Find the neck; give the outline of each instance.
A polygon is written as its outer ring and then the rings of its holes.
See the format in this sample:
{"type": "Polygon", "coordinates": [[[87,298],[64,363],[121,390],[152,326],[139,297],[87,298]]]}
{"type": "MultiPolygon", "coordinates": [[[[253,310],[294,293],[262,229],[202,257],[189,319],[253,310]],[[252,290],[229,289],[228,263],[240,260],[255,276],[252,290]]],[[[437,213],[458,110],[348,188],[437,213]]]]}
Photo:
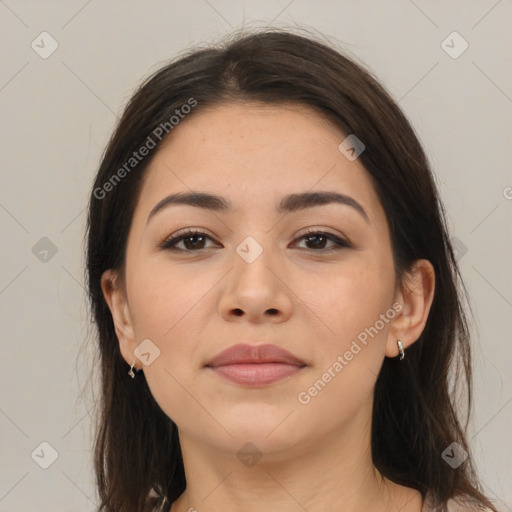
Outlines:
{"type": "Polygon", "coordinates": [[[284,512],[336,510],[346,512],[366,512],[373,509],[382,512],[420,512],[422,505],[421,495],[418,491],[397,485],[382,476],[372,464],[370,445],[370,425],[356,424],[345,426],[342,433],[335,431],[320,441],[302,443],[286,453],[265,453],[253,466],[246,466],[232,453],[219,452],[215,447],[205,447],[196,439],[190,439],[180,431],[180,440],[188,485],[185,491],[172,506],[171,512],[216,512],[220,510],[228,512],[248,511],[255,512],[267,512],[272,509],[284,512]]]}

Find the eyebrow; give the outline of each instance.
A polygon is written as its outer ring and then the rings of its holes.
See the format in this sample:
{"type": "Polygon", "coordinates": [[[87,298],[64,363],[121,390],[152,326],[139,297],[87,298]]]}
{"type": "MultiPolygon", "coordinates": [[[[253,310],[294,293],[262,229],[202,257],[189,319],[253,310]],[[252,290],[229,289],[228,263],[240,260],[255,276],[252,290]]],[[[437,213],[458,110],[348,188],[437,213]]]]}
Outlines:
{"type": "MultiPolygon", "coordinates": [[[[290,194],[282,198],[276,208],[278,213],[284,213],[293,212],[310,208],[334,203],[349,206],[355,210],[364,218],[367,223],[370,223],[369,217],[363,207],[356,200],[349,196],[335,192],[329,191],[320,191],[318,192],[310,192],[290,194]]],[[[207,193],[197,192],[189,192],[172,194],[164,198],[156,204],[148,215],[147,224],[154,215],[166,208],[175,205],[186,205],[213,211],[218,212],[226,212],[232,209],[232,205],[230,201],[220,196],[207,193]]]]}

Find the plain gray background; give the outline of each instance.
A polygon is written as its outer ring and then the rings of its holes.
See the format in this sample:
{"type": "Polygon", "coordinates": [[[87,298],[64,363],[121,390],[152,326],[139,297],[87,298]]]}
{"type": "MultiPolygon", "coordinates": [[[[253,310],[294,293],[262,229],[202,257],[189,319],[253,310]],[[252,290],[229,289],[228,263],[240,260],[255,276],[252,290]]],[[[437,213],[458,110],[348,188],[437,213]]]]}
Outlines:
{"type": "Polygon", "coordinates": [[[91,397],[85,386],[93,364],[93,347],[86,341],[90,327],[84,295],[83,248],[86,203],[103,148],[126,101],[142,78],[188,47],[213,41],[239,27],[300,26],[323,34],[333,43],[368,66],[391,92],[413,124],[430,158],[448,213],[451,232],[474,309],[475,409],[469,436],[486,491],[501,511],[512,511],[512,481],[510,428],[512,416],[511,336],[512,318],[511,251],[512,176],[510,170],[512,133],[511,0],[450,1],[315,1],[293,0],[263,1],[204,0],[136,2],[88,0],[40,2],[0,0],[0,30],[2,65],[0,73],[1,153],[0,221],[2,233],[0,300],[2,328],[2,367],[0,375],[0,511],[94,511],[96,498],[91,462],[91,397]],[[53,461],[53,449],[59,455],[47,469],[40,467],[53,461]]]}

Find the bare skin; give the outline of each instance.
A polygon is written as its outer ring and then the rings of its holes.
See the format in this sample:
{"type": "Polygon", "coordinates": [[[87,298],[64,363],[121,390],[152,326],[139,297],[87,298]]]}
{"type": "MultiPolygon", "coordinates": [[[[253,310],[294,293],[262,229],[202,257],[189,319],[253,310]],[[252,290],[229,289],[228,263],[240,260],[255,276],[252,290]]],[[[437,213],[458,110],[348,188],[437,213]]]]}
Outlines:
{"type": "Polygon", "coordinates": [[[396,286],[388,222],[368,174],[358,159],[351,161],[337,149],[346,134],[309,108],[300,105],[278,106],[230,103],[200,111],[181,122],[152,160],[133,218],[127,246],[126,281],[116,286],[116,272],[106,271],[101,284],[114,319],[121,352],[127,363],[143,369],[150,389],[161,408],[178,426],[188,487],[171,508],[172,512],[267,511],[421,512],[422,498],[418,491],[389,482],[373,466],[370,449],[373,388],[384,357],[398,357],[398,338],[406,349],[418,339],[425,325],[433,298],[435,280],[432,264],[419,259],[402,286],[396,286]],[[291,352],[307,364],[298,373],[261,387],[244,386],[227,380],[204,365],[219,352],[237,343],[272,343],[291,352]],[[332,203],[279,214],[275,207],[285,195],[321,191],[348,195],[364,208],[367,219],[354,206],[332,203]],[[233,203],[230,211],[213,211],[188,205],[175,205],[162,209],[148,220],[151,209],[168,194],[195,191],[218,195],[233,203]],[[148,338],[161,353],[146,367],[134,355],[134,349],[148,338]],[[158,244],[188,227],[205,234],[180,241],[175,251],[160,249],[158,244]],[[256,249],[243,244],[251,236],[263,252],[249,263],[236,248],[256,249]],[[328,233],[350,243],[347,248],[320,236],[307,239],[307,231],[328,233]],[[329,369],[332,377],[318,393],[307,390],[329,369]],[[356,337],[373,325],[379,330],[363,344],[356,337]],[[333,364],[341,354],[347,364],[333,376],[333,364]],[[244,445],[257,459],[241,461],[240,451],[244,445]]]}

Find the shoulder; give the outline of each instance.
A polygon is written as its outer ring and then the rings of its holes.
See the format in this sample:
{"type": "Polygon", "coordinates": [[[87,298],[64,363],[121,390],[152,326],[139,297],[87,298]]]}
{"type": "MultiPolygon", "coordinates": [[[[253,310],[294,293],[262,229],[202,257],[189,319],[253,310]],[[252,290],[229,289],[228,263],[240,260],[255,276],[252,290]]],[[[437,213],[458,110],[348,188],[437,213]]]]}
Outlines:
{"type": "Polygon", "coordinates": [[[421,512],[493,512],[488,508],[473,499],[462,497],[451,498],[443,504],[436,506],[431,496],[427,495],[421,512]]]}
{"type": "Polygon", "coordinates": [[[462,498],[457,498],[453,499],[449,499],[447,503],[447,512],[493,512],[489,508],[475,501],[462,498]]]}

